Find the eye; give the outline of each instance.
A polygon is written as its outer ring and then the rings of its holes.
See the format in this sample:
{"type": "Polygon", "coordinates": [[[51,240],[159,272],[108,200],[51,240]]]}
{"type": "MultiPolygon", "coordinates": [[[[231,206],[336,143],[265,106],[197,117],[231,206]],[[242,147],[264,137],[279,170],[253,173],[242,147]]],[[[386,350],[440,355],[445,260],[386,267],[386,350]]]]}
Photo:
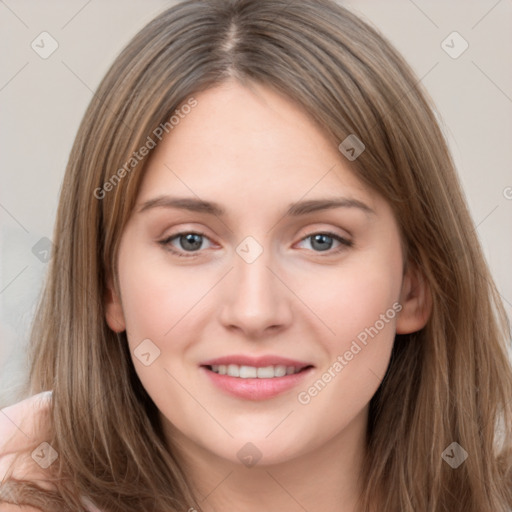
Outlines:
{"type": "Polygon", "coordinates": [[[199,252],[202,247],[205,240],[210,240],[203,233],[191,232],[182,232],[170,236],[158,242],[171,252],[181,257],[187,257],[194,256],[194,254],[184,254],[187,253],[194,253],[199,252]],[[177,241],[177,244],[173,243],[177,241]]]}
{"type": "Polygon", "coordinates": [[[305,241],[310,240],[310,244],[312,249],[316,252],[324,252],[329,251],[329,254],[336,253],[342,250],[347,247],[353,247],[353,242],[332,232],[320,232],[309,235],[301,240],[301,243],[305,241]],[[339,245],[335,250],[331,251],[334,242],[337,242],[339,245]]]}
{"type": "MultiPolygon", "coordinates": [[[[180,232],[172,235],[158,242],[166,249],[179,257],[192,257],[202,249],[204,249],[203,242],[210,239],[205,234],[194,232],[180,232]]],[[[347,247],[353,247],[353,242],[332,232],[321,232],[308,235],[299,242],[309,241],[314,252],[329,252],[329,254],[337,253],[347,247]],[[331,250],[335,242],[338,243],[337,249],[331,250]]]]}

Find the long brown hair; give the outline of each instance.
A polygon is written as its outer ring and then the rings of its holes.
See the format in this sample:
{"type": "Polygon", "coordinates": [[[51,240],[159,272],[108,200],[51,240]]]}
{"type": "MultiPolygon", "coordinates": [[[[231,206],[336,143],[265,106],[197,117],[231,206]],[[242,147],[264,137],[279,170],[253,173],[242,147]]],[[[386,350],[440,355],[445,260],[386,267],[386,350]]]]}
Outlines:
{"type": "MultiPolygon", "coordinates": [[[[380,512],[503,512],[512,508],[512,369],[506,352],[511,328],[483,257],[447,145],[436,122],[431,103],[411,69],[382,35],[332,0],[188,0],[165,11],[143,28],[120,54],[98,88],[80,125],[64,178],[54,235],[55,251],[34,325],[30,393],[53,389],[49,441],[60,456],[51,467],[55,474],[52,510],[82,510],[79,496],[86,496],[104,511],[180,510],[201,509],[172,446],[166,446],[156,408],[136,376],[128,351],[125,333],[115,334],[106,324],[103,300],[109,275],[117,288],[116,263],[119,238],[132,210],[149,154],[127,169],[127,162],[179,108],[200,92],[233,77],[243,83],[259,82],[295,100],[315,120],[335,146],[354,133],[367,148],[352,165],[357,176],[389,202],[397,219],[409,261],[421,269],[432,294],[432,313],[425,328],[410,335],[397,335],[388,371],[370,405],[361,511],[377,506],[380,512]],[[456,441],[469,456],[456,470],[443,460],[442,452],[456,441]]],[[[50,493],[19,484],[19,503],[41,503],[41,497],[50,493]]]]}

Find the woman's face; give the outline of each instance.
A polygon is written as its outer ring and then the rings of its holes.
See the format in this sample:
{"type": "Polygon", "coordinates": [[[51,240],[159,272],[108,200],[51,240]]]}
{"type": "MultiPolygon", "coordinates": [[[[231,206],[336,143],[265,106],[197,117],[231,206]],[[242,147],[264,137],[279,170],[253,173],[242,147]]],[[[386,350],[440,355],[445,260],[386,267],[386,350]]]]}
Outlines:
{"type": "Polygon", "coordinates": [[[126,330],[135,369],[144,387],[160,411],[168,435],[209,454],[247,465],[281,462],[311,452],[352,430],[364,431],[369,403],[386,371],[395,334],[401,323],[405,283],[399,229],[388,204],[356,179],[343,155],[293,102],[259,85],[249,89],[235,82],[229,82],[195,96],[197,104],[154,150],[140,189],[136,207],[121,239],[118,264],[120,295],[107,304],[107,319],[113,330],[126,330]]]}

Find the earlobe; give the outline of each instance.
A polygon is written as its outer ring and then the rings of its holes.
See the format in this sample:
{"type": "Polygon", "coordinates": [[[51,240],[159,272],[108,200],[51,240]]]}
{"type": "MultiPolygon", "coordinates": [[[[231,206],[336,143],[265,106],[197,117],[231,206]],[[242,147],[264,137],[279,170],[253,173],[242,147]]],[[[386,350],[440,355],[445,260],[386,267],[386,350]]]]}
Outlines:
{"type": "Polygon", "coordinates": [[[432,308],[432,301],[430,289],[424,276],[416,266],[411,264],[408,267],[403,280],[400,301],[402,308],[397,318],[396,329],[396,334],[407,334],[419,331],[425,326],[430,316],[432,308]]]}
{"type": "Polygon", "coordinates": [[[107,288],[104,300],[106,321],[109,327],[115,332],[119,333],[124,331],[126,327],[123,310],[120,299],[114,288],[111,278],[109,276],[107,283],[107,288]]]}

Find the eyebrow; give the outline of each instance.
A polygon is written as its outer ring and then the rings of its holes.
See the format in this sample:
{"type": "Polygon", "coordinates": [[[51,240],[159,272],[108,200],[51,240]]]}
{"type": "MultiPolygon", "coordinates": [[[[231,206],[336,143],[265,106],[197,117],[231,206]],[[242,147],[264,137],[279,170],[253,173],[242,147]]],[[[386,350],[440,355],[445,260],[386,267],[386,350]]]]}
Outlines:
{"type": "MultiPolygon", "coordinates": [[[[194,212],[210,214],[219,217],[225,217],[226,211],[217,203],[196,198],[182,198],[167,196],[161,196],[145,201],[138,209],[138,214],[154,208],[171,208],[182,209],[194,212]]],[[[323,210],[338,208],[356,208],[365,212],[366,214],[375,215],[375,211],[363,202],[353,198],[337,197],[339,198],[323,198],[301,201],[290,204],[285,214],[287,216],[295,217],[323,210]]]]}

